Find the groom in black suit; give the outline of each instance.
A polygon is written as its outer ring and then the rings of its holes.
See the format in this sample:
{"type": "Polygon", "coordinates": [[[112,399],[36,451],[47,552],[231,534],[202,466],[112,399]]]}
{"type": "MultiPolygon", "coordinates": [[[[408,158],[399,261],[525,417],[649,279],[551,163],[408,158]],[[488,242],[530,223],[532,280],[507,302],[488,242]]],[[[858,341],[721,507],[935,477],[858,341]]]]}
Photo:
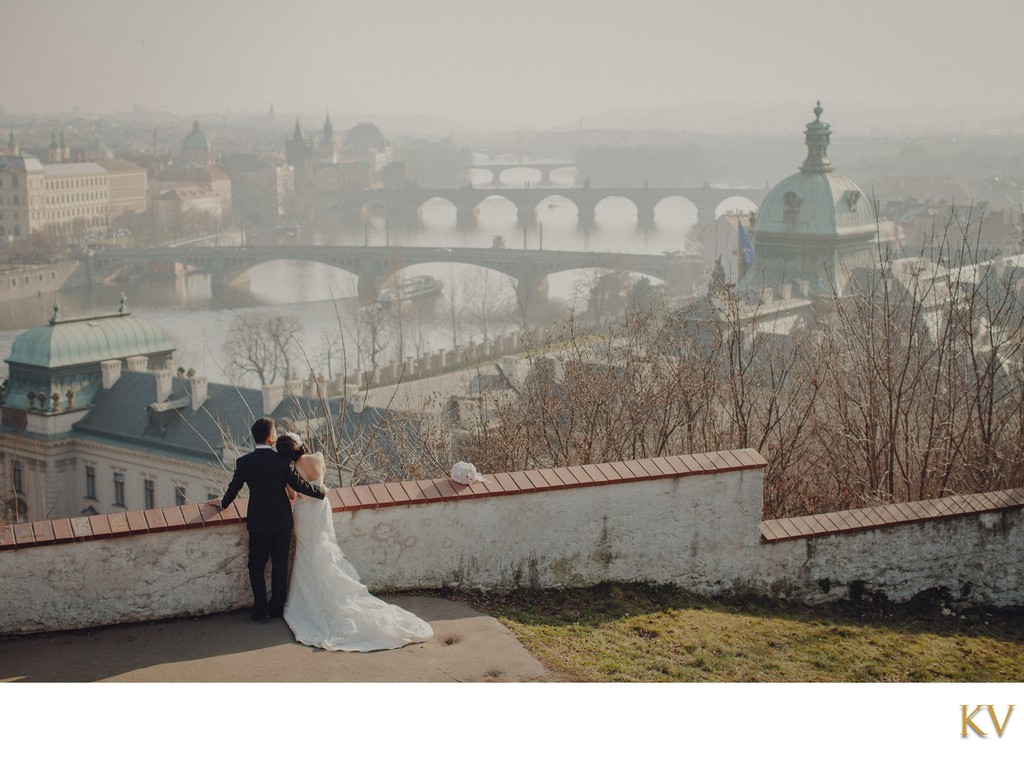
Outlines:
{"type": "Polygon", "coordinates": [[[289,486],[296,492],[319,499],[326,497],[323,489],[300,478],[294,468],[294,463],[271,448],[276,436],[275,423],[271,418],[263,417],[255,421],[251,429],[256,446],[254,451],[237,459],[233,477],[222,499],[208,502],[223,509],[230,505],[244,483],[249,489],[247,523],[249,538],[248,570],[254,598],[253,620],[265,623],[270,617],[282,617],[288,584],[288,560],[292,529],[292,509],[285,487],[289,486]],[[268,606],[265,573],[268,556],[271,562],[271,598],[268,606]]]}

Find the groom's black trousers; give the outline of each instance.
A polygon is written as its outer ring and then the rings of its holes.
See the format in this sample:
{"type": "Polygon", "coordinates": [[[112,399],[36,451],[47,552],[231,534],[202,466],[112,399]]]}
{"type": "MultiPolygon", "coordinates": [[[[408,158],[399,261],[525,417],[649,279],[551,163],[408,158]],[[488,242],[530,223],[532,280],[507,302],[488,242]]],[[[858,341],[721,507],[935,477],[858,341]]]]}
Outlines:
{"type": "Polygon", "coordinates": [[[288,527],[276,530],[249,530],[249,547],[248,570],[254,598],[254,611],[258,613],[278,614],[282,612],[287,594],[288,578],[288,565],[292,528],[288,527]],[[271,597],[268,609],[265,568],[269,557],[271,564],[271,597]]]}

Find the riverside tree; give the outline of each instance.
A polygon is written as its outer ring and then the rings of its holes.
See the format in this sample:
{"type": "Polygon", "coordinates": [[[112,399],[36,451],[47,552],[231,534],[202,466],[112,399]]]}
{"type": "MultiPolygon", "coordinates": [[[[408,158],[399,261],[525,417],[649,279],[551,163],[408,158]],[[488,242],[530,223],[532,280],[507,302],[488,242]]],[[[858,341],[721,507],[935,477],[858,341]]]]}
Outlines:
{"type": "Polygon", "coordinates": [[[251,314],[236,317],[228,331],[224,347],[227,360],[226,371],[232,382],[244,385],[247,379],[256,379],[260,385],[269,385],[292,377],[294,359],[297,347],[296,338],[301,331],[301,324],[293,317],[286,317],[251,314]]]}

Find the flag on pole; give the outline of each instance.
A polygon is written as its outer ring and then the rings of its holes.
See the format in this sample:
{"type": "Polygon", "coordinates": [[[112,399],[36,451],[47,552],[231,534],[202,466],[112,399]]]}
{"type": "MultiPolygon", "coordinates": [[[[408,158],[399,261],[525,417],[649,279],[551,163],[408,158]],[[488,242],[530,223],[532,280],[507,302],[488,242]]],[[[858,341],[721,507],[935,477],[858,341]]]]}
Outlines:
{"type": "Polygon", "coordinates": [[[743,255],[743,260],[746,265],[752,264],[755,259],[755,250],[752,242],[746,232],[741,221],[738,225],[738,242],[739,248],[743,255]]]}

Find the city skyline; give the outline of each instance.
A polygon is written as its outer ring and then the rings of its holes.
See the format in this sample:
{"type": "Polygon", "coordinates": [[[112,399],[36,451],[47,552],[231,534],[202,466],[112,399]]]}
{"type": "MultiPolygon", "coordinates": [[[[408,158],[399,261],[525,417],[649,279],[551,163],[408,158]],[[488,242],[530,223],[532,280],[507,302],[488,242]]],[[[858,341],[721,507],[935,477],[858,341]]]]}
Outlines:
{"type": "Polygon", "coordinates": [[[806,0],[761,4],[738,0],[710,4],[642,2],[472,3],[455,0],[342,7],[324,0],[305,0],[285,6],[269,2],[180,2],[173,5],[108,0],[87,4],[58,0],[44,4],[10,0],[6,17],[9,33],[0,55],[3,70],[24,72],[7,80],[0,102],[6,113],[117,112],[140,108],[178,113],[262,112],[272,104],[279,115],[350,112],[367,116],[418,115],[495,128],[565,128],[575,124],[635,128],[637,120],[654,128],[772,132],[792,122],[777,115],[821,98],[833,119],[846,121],[846,133],[910,129],[1011,128],[1024,113],[1024,100],[1008,82],[1024,60],[1014,36],[1024,13],[1017,3],[1001,0],[974,7],[966,14],[952,1],[890,5],[876,0],[825,8],[806,0]]]}

